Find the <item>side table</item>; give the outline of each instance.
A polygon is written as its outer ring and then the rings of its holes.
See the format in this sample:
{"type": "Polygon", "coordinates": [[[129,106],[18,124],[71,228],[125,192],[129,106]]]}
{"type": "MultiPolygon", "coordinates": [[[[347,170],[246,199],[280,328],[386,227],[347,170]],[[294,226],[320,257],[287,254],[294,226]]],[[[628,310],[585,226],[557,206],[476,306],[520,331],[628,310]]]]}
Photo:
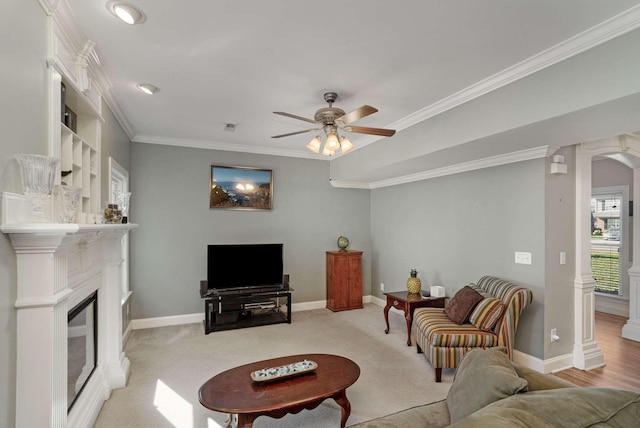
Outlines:
{"type": "Polygon", "coordinates": [[[408,338],[407,345],[411,347],[411,328],[414,310],[421,307],[428,307],[445,308],[445,297],[423,297],[422,292],[422,289],[420,293],[408,293],[408,291],[403,291],[383,293],[386,297],[387,300],[384,309],[384,314],[386,325],[385,333],[388,334],[389,330],[389,322],[388,317],[389,309],[393,307],[404,312],[406,321],[408,338]]]}

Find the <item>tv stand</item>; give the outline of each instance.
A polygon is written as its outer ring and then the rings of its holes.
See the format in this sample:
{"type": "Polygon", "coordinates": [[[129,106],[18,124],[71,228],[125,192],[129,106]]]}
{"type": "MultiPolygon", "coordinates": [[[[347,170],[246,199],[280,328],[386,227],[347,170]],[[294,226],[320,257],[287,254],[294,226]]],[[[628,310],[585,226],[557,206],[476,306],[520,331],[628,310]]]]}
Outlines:
{"type": "Polygon", "coordinates": [[[271,288],[267,287],[248,290],[207,290],[206,281],[201,281],[200,295],[205,301],[205,315],[204,326],[205,334],[215,331],[227,330],[281,323],[291,323],[291,294],[294,290],[290,288],[271,288]],[[281,308],[286,304],[286,312],[281,308]]]}

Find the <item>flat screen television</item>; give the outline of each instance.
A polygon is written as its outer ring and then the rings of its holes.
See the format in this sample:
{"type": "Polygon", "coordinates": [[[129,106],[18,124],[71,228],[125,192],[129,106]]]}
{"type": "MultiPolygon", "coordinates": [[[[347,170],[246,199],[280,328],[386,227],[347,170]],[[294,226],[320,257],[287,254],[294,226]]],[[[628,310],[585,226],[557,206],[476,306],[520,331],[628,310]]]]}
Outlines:
{"type": "Polygon", "coordinates": [[[232,244],[208,245],[207,272],[207,289],[216,291],[231,290],[240,290],[265,287],[283,287],[283,244],[232,244]]]}

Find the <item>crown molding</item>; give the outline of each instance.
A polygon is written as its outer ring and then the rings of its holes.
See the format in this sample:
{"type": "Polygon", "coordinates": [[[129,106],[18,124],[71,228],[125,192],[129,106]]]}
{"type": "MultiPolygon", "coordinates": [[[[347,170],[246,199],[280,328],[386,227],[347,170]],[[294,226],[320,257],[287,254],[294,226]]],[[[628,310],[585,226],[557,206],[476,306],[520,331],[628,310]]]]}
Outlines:
{"type": "Polygon", "coordinates": [[[534,159],[545,158],[555,153],[559,147],[547,146],[540,146],[540,147],[509,153],[457,164],[449,166],[407,175],[370,183],[368,187],[372,189],[414,182],[481,169],[534,159]]]}
{"type": "Polygon", "coordinates": [[[131,124],[124,113],[112,91],[112,86],[111,82],[106,75],[100,70],[96,77],[99,81],[102,88],[102,93],[103,99],[127,136],[132,142],[134,139],[136,134],[131,124]]]}
{"type": "MultiPolygon", "coordinates": [[[[411,114],[406,117],[387,126],[400,131],[470,101],[574,56],[627,33],[640,27],[640,5],[637,5],[570,38],[527,59],[520,62],[418,111],[411,114]]],[[[357,141],[357,147],[361,148],[383,138],[378,136],[368,136],[357,141]]]]}
{"type": "Polygon", "coordinates": [[[335,188],[342,188],[363,189],[371,189],[370,183],[356,182],[338,181],[330,179],[330,181],[331,185],[335,188]]]}
{"type": "Polygon", "coordinates": [[[225,143],[202,140],[178,138],[148,135],[136,135],[132,140],[133,142],[166,145],[213,150],[217,150],[259,154],[310,159],[328,161],[330,158],[300,151],[250,145],[225,143]]]}
{"type": "Polygon", "coordinates": [[[47,15],[50,16],[54,15],[58,6],[61,2],[63,0],[38,0],[39,3],[47,15]]]}

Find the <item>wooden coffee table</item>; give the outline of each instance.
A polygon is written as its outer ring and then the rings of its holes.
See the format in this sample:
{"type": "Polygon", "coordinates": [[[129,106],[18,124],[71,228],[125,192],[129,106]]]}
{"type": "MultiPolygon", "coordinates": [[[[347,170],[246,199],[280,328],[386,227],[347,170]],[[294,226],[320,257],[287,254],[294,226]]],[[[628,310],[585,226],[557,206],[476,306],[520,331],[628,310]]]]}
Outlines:
{"type": "Polygon", "coordinates": [[[310,410],[315,408],[328,398],[333,398],[341,408],[341,427],[345,427],[352,406],[346,396],[346,388],[352,385],[360,376],[360,368],[356,363],[344,357],[327,354],[304,354],[277,358],[248,364],[231,369],[214,376],[203,384],[199,391],[199,402],[208,409],[229,414],[231,422],[237,414],[237,427],[251,427],[256,418],[263,415],[279,419],[289,413],[298,413],[305,409],[310,410]],[[319,367],[313,372],[282,380],[265,383],[254,382],[250,376],[251,372],[270,367],[277,367],[305,360],[315,361],[319,367]]]}
{"type": "Polygon", "coordinates": [[[411,329],[414,310],[420,307],[428,307],[445,308],[445,297],[423,297],[423,293],[422,289],[420,293],[409,293],[405,291],[383,293],[386,297],[386,305],[383,310],[386,324],[385,334],[389,333],[389,322],[388,317],[389,309],[393,307],[404,312],[405,316],[408,337],[406,345],[411,346],[411,329]]]}

